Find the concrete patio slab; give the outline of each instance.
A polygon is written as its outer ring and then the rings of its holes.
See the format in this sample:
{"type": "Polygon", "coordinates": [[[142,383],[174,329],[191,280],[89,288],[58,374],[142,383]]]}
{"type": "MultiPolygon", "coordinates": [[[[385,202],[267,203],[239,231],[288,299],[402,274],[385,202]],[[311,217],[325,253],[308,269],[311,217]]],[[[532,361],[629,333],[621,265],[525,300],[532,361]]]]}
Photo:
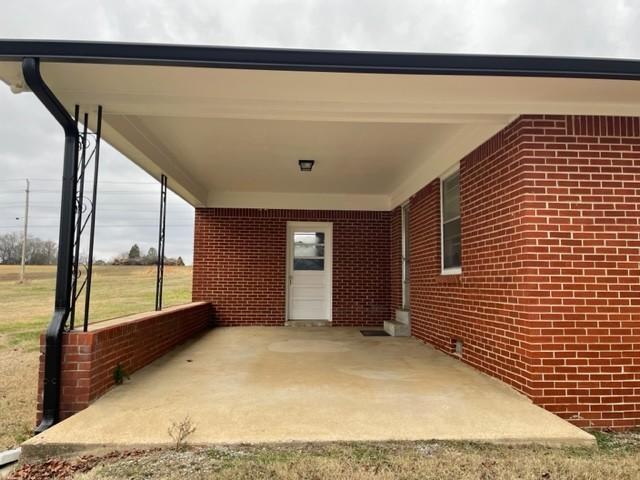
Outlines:
{"type": "Polygon", "coordinates": [[[524,443],[532,442],[556,445],[594,445],[592,436],[537,406],[502,382],[485,375],[413,338],[385,337],[365,337],[355,328],[312,328],[242,327],[217,329],[179,348],[135,374],[127,384],[115,388],[86,409],[23,444],[23,455],[31,457],[56,449],[68,450],[159,445],[171,443],[167,430],[171,421],[190,416],[198,429],[188,440],[195,444],[312,441],[365,441],[437,439],[524,443]]]}

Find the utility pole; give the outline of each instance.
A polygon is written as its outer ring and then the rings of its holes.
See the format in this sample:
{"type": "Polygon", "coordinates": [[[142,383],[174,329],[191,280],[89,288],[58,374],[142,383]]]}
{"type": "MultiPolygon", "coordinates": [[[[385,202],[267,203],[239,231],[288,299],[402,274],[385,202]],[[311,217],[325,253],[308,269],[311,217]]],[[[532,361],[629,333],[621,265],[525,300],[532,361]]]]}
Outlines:
{"type": "Polygon", "coordinates": [[[25,191],[26,195],[25,202],[24,225],[23,239],[22,252],[21,267],[20,278],[19,283],[24,283],[25,279],[25,270],[26,252],[28,229],[28,222],[29,202],[30,184],[29,179],[26,179],[26,189],[25,191]]]}

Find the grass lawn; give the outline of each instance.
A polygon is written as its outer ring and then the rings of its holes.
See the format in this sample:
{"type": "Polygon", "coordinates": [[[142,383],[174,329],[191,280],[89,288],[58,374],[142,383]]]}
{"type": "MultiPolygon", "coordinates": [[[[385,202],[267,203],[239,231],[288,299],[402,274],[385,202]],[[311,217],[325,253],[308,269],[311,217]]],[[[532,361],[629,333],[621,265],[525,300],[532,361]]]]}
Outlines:
{"type": "Polygon", "coordinates": [[[48,464],[23,466],[19,478],[45,479],[50,477],[51,472],[69,472],[68,478],[79,480],[178,479],[198,480],[203,479],[255,480],[260,479],[330,479],[334,480],[397,479],[415,479],[504,480],[519,479],[542,480],[565,479],[640,479],[640,435],[600,435],[598,448],[548,448],[537,446],[515,446],[454,442],[413,442],[301,444],[219,447],[184,449],[180,451],[169,449],[146,452],[119,452],[102,458],[88,457],[82,459],[50,460],[48,464]]]}
{"type": "MultiPolygon", "coordinates": [[[[37,366],[39,351],[39,336],[49,322],[53,310],[55,266],[27,266],[27,283],[17,284],[19,266],[0,265],[0,377],[2,381],[0,391],[0,450],[14,446],[28,438],[35,422],[35,402],[37,378],[37,366]]],[[[129,266],[95,266],[94,270],[90,319],[95,322],[129,314],[153,310],[155,301],[155,267],[129,266]]],[[[164,283],[164,305],[168,306],[191,301],[191,267],[166,267],[164,283]]],[[[78,311],[82,312],[85,304],[81,298],[78,311]]]]}

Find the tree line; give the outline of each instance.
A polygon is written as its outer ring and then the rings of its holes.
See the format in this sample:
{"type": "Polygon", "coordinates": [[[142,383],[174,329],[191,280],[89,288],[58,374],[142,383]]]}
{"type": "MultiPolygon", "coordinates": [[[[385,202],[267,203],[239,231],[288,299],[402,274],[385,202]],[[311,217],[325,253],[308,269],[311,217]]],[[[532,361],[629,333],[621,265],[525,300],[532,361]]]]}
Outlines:
{"type": "MultiPolygon", "coordinates": [[[[54,265],[57,261],[57,245],[55,241],[41,239],[33,236],[28,236],[25,260],[28,265],[54,265]]],[[[127,253],[123,253],[115,257],[109,262],[102,260],[95,260],[93,264],[104,265],[155,265],[158,260],[157,249],[152,247],[143,255],[138,245],[134,244],[127,253]]],[[[16,233],[0,234],[0,264],[13,265],[21,265],[23,239],[23,235],[16,233]]],[[[165,256],[165,265],[175,265],[180,266],[185,265],[182,257],[173,258],[165,256]]],[[[83,253],[79,257],[82,263],[87,261],[87,255],[83,253]]]]}
{"type": "MultiPolygon", "coordinates": [[[[114,258],[112,265],[155,265],[158,260],[158,253],[156,248],[150,247],[145,255],[142,254],[140,247],[135,243],[130,249],[128,253],[123,253],[114,258]]],[[[183,266],[184,264],[182,257],[173,258],[164,256],[164,265],[170,265],[183,266]]]]}
{"type": "MultiPolygon", "coordinates": [[[[50,240],[43,240],[37,237],[28,236],[25,260],[26,264],[48,265],[55,264],[57,260],[57,243],[50,240]]],[[[21,264],[23,240],[23,235],[15,233],[7,233],[5,234],[0,234],[0,264],[7,264],[14,265],[21,264]]]]}

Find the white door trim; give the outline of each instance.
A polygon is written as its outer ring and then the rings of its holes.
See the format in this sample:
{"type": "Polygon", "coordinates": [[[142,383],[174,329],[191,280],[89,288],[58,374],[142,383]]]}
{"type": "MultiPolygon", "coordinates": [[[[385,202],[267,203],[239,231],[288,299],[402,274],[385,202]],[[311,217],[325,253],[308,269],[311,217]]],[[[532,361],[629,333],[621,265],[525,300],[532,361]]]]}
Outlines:
{"type": "Polygon", "coordinates": [[[290,304],[290,279],[292,274],[293,254],[293,243],[291,240],[293,231],[301,229],[307,230],[320,229],[326,230],[325,245],[325,271],[327,276],[328,288],[327,317],[328,321],[332,321],[333,308],[332,294],[333,296],[333,222],[287,222],[287,223],[286,255],[285,298],[285,322],[289,320],[290,304]]]}

